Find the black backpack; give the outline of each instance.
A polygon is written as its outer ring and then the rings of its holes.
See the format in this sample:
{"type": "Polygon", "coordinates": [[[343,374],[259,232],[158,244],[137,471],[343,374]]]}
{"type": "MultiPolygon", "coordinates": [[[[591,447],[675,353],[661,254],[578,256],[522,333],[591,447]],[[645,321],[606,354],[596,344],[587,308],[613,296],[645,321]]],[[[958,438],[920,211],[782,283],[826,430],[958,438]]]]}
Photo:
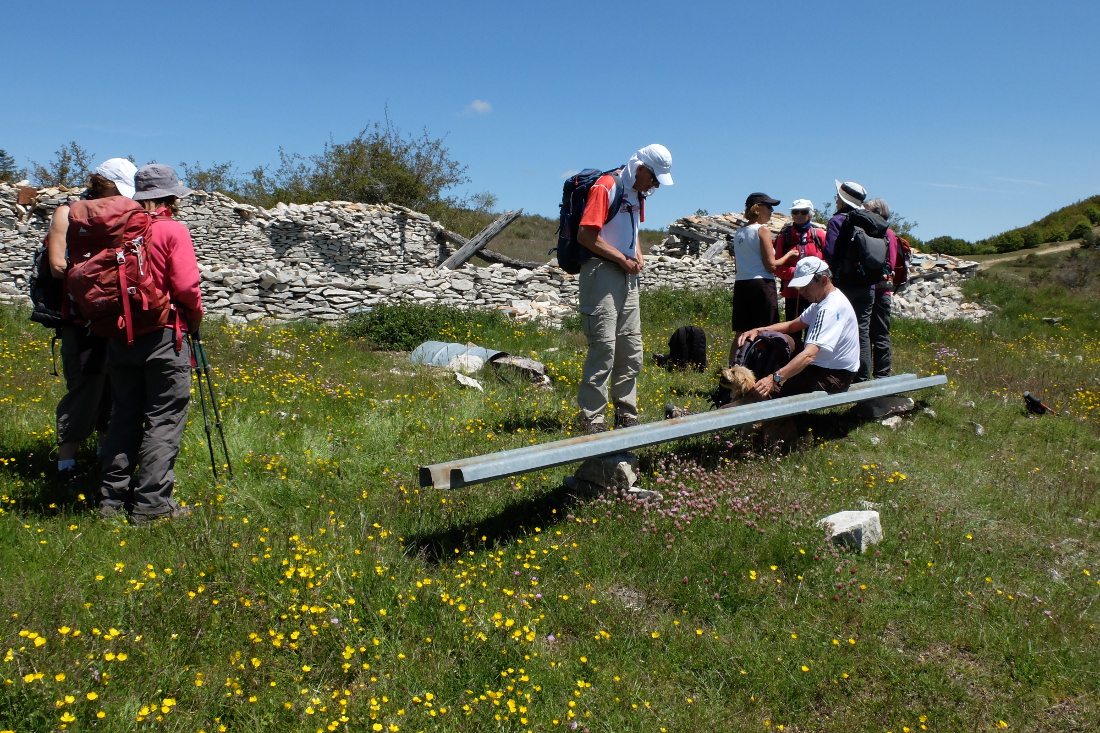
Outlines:
{"type": "Polygon", "coordinates": [[[846,249],[837,272],[837,284],[842,287],[857,287],[873,285],[893,278],[894,264],[888,260],[887,224],[883,218],[867,210],[857,209],[847,213],[846,221],[840,234],[840,240],[846,243],[846,249]]]}
{"type": "Polygon", "coordinates": [[[31,321],[51,329],[57,329],[72,321],[63,317],[62,309],[63,301],[63,281],[53,277],[49,262],[48,247],[44,244],[36,250],[31,268],[28,287],[32,305],[31,321]]]}
{"type": "Polygon", "coordinates": [[[794,353],[794,340],[789,336],[772,330],[762,330],[754,341],[747,341],[738,348],[734,356],[733,365],[741,365],[752,371],[756,378],[760,379],[773,374],[779,369],[789,363],[794,353]]]}
{"type": "Polygon", "coordinates": [[[704,330],[697,326],[684,326],[677,329],[669,339],[669,353],[667,357],[658,357],[658,364],[670,370],[686,370],[691,369],[701,372],[705,370],[708,363],[706,337],[704,330]]]}
{"type": "Polygon", "coordinates": [[[613,175],[615,179],[614,194],[610,200],[607,218],[605,222],[609,221],[619,212],[625,192],[620,169],[606,171],[590,168],[581,171],[567,180],[563,187],[557,248],[550,250],[551,255],[556,251],[559,268],[570,274],[579,274],[582,263],[595,255],[586,247],[577,241],[579,224],[584,212],[590,188],[604,175],[613,175]]]}

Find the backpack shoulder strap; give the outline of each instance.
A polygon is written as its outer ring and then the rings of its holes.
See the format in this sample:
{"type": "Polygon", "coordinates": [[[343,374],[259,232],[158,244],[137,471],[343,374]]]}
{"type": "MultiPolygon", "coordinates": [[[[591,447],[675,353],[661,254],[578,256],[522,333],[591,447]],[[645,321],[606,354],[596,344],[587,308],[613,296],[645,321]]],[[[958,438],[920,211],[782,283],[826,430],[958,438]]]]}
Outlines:
{"type": "Polygon", "coordinates": [[[609,201],[607,220],[609,222],[620,210],[625,194],[625,186],[622,179],[622,169],[615,169],[605,173],[605,175],[611,175],[614,180],[614,185],[613,194],[609,201]]]}

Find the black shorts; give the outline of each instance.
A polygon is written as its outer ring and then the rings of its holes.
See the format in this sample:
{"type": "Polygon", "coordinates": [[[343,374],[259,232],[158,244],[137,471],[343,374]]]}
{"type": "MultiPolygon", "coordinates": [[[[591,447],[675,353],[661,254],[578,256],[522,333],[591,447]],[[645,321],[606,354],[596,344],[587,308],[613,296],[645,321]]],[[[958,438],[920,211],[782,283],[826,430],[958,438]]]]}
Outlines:
{"type": "Polygon", "coordinates": [[[732,329],[736,334],[756,328],[762,328],[779,322],[777,295],[774,279],[759,279],[735,281],[733,294],[732,329]]]}
{"type": "Polygon", "coordinates": [[[825,368],[811,364],[802,371],[783,383],[780,392],[773,397],[783,397],[798,394],[804,394],[817,391],[824,391],[830,394],[846,392],[854,380],[856,373],[843,370],[825,368]]]}

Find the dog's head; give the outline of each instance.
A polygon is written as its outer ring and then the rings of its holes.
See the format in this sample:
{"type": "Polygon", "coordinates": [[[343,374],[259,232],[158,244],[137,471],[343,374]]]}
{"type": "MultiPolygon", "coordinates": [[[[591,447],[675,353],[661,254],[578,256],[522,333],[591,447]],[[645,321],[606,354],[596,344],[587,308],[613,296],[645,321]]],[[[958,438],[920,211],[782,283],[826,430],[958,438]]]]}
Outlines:
{"type": "Polygon", "coordinates": [[[733,400],[740,398],[754,386],[756,382],[756,378],[752,371],[743,366],[734,366],[721,369],[720,382],[721,387],[730,390],[733,400]]]}

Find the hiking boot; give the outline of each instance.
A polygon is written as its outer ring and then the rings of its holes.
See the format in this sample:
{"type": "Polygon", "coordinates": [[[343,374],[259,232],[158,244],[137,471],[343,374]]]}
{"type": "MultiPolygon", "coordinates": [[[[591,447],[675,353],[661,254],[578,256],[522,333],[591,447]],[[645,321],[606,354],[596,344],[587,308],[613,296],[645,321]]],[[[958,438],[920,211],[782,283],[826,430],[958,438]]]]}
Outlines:
{"type": "Polygon", "coordinates": [[[670,403],[665,406],[665,419],[673,419],[695,414],[685,408],[680,408],[670,403]]]}
{"type": "Polygon", "coordinates": [[[620,415],[616,414],[615,422],[614,425],[616,429],[635,427],[641,425],[641,423],[637,416],[631,415],[620,415]]]}
{"type": "Polygon", "coordinates": [[[192,515],[192,511],[190,507],[177,505],[173,505],[170,511],[156,515],[133,513],[130,516],[130,522],[136,526],[145,526],[163,520],[188,518],[192,515]]]}
{"type": "Polygon", "coordinates": [[[592,435],[607,432],[608,428],[602,420],[596,421],[585,419],[580,419],[577,423],[577,431],[586,435],[592,435]]]}
{"type": "Polygon", "coordinates": [[[79,485],[85,483],[90,478],[87,469],[79,466],[74,466],[67,468],[58,470],[54,476],[53,480],[55,485],[61,487],[69,487],[79,485]]]}
{"type": "Polygon", "coordinates": [[[125,507],[122,503],[115,504],[104,502],[98,507],[98,514],[100,518],[106,520],[125,517],[126,513],[125,507]]]}

